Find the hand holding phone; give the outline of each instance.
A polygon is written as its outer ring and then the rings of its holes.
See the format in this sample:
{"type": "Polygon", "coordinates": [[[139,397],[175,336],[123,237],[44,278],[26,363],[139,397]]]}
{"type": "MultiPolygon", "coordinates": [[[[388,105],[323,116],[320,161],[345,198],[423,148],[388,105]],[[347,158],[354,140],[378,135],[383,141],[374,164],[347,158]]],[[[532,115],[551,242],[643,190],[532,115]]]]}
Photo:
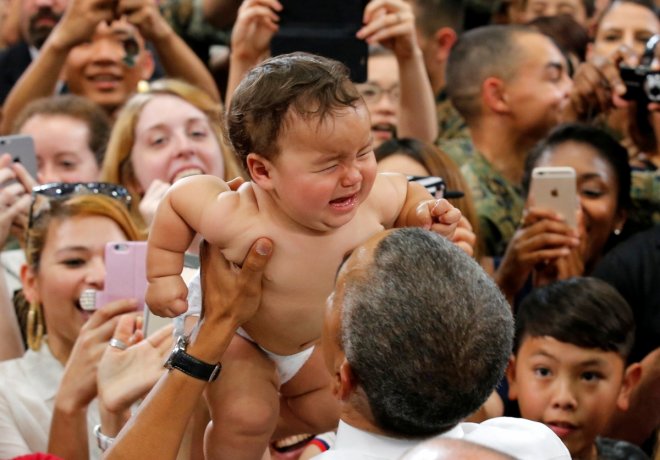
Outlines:
{"type": "MultiPolygon", "coordinates": [[[[10,155],[12,163],[20,163],[34,179],[37,177],[38,168],[33,138],[28,135],[12,135],[8,136],[0,136],[0,154],[6,153],[10,155]]],[[[17,181],[13,180],[2,185],[7,185],[17,181]]]]}
{"type": "Polygon", "coordinates": [[[529,194],[534,206],[549,209],[561,215],[572,229],[577,229],[577,215],[578,203],[576,185],[576,173],[574,169],[570,167],[538,167],[533,169],[529,194]]]}

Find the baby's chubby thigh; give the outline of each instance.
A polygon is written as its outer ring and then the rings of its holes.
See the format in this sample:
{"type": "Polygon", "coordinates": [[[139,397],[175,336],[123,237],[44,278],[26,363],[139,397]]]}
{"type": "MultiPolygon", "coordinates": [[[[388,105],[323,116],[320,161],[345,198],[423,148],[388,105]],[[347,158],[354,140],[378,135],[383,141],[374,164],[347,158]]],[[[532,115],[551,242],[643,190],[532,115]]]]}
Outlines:
{"type": "Polygon", "coordinates": [[[235,335],[222,360],[222,371],[217,381],[210,385],[206,391],[206,397],[212,421],[207,429],[205,440],[205,448],[208,458],[259,458],[266,448],[276,425],[279,413],[279,379],[275,365],[255,344],[239,336],[235,335]]]}
{"type": "Polygon", "coordinates": [[[326,432],[336,428],[339,420],[339,402],[332,392],[332,379],[324,360],[320,341],[316,346],[311,356],[297,374],[280,388],[281,401],[280,406],[280,417],[274,439],[278,439],[288,436],[304,433],[316,434],[326,432]]]}

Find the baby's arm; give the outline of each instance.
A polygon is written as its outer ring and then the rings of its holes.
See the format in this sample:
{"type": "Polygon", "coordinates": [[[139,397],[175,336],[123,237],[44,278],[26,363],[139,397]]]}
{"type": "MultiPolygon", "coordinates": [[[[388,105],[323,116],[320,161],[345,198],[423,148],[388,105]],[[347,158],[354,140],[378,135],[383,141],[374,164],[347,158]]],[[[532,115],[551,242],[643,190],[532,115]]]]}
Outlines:
{"type": "Polygon", "coordinates": [[[145,299],[151,311],[162,316],[176,316],[187,311],[187,288],[180,275],[183,267],[184,254],[198,231],[203,237],[213,244],[222,243],[222,225],[217,225],[218,218],[224,218],[226,209],[225,200],[220,200],[219,195],[229,189],[224,181],[214,176],[193,176],[181,180],[171,187],[158,206],[151,229],[148,241],[147,262],[147,270],[148,286],[145,299]]]}
{"type": "Polygon", "coordinates": [[[394,224],[395,227],[421,227],[430,230],[452,240],[462,213],[445,199],[434,199],[426,189],[421,185],[415,182],[408,182],[405,200],[403,207],[397,219],[394,224]]]}

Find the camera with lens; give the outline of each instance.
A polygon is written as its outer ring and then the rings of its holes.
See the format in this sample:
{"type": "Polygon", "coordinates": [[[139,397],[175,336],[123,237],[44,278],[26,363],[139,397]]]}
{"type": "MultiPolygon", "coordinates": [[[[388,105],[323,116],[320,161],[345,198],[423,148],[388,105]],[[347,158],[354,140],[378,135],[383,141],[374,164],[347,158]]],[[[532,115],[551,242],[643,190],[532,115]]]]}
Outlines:
{"type": "Polygon", "coordinates": [[[626,93],[623,96],[624,99],[640,101],[641,102],[660,102],[660,70],[652,70],[651,66],[655,56],[655,48],[660,40],[660,35],[655,35],[647,41],[644,52],[637,67],[631,67],[623,65],[620,68],[620,75],[627,89],[626,93]]]}

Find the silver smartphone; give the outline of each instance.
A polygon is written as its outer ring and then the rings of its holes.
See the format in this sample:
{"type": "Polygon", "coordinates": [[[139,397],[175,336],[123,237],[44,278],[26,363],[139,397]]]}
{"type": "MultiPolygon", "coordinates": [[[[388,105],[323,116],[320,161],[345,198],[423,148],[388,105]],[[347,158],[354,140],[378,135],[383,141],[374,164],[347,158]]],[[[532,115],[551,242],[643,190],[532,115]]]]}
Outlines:
{"type": "Polygon", "coordinates": [[[29,172],[32,177],[36,179],[38,167],[33,138],[28,135],[11,135],[7,136],[0,136],[0,154],[7,153],[11,155],[13,162],[21,163],[25,169],[29,172]]]}
{"type": "Polygon", "coordinates": [[[530,196],[535,207],[550,209],[563,216],[567,224],[572,228],[577,228],[577,216],[576,212],[578,207],[577,189],[576,182],[576,173],[574,169],[570,167],[538,167],[533,169],[530,190],[530,196]]]}

